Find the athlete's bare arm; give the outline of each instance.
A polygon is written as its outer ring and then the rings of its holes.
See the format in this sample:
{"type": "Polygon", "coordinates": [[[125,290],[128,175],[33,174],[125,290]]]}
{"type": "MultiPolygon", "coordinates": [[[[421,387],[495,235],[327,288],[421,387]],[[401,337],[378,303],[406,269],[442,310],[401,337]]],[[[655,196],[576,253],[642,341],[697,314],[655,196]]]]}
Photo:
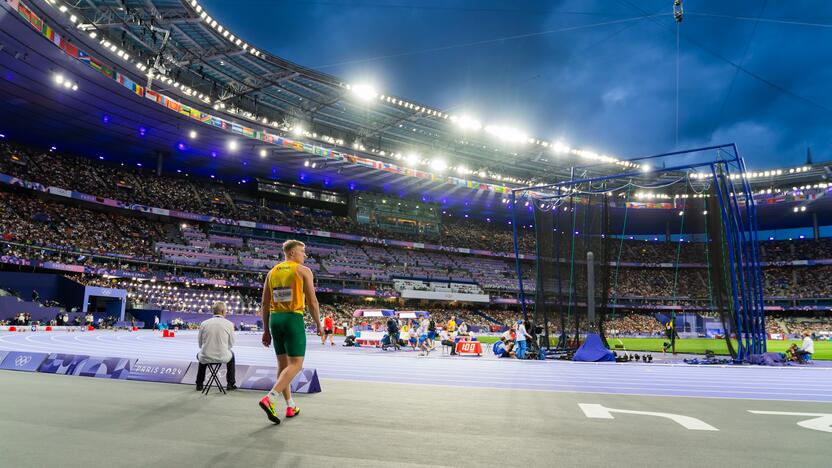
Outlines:
{"type": "Polygon", "coordinates": [[[261,306],[261,314],[264,331],[262,337],[263,346],[270,347],[272,338],[270,334],[269,322],[270,316],[271,300],[271,296],[268,279],[268,274],[263,287],[261,306]]]}
{"type": "Polygon", "coordinates": [[[303,281],[304,293],[315,324],[317,328],[317,333],[322,336],[323,332],[321,326],[319,303],[318,302],[315,291],[313,273],[308,267],[299,264],[297,271],[303,281]]]}

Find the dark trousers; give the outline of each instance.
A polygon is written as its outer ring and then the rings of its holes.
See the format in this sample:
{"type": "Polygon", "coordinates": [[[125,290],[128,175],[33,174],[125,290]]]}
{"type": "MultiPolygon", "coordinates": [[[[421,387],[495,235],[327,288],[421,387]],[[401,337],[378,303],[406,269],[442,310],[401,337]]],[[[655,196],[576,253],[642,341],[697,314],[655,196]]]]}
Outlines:
{"type": "MultiPolygon", "coordinates": [[[[236,386],[235,373],[235,358],[232,352],[232,357],[230,361],[225,365],[227,370],[226,377],[227,387],[236,386]]],[[[198,368],[196,379],[197,386],[202,387],[204,383],[207,365],[200,362],[198,368]]]]}
{"type": "Polygon", "coordinates": [[[451,349],[450,355],[456,355],[455,349],[457,344],[453,341],[449,340],[442,340],[441,343],[444,346],[449,346],[451,349]]]}

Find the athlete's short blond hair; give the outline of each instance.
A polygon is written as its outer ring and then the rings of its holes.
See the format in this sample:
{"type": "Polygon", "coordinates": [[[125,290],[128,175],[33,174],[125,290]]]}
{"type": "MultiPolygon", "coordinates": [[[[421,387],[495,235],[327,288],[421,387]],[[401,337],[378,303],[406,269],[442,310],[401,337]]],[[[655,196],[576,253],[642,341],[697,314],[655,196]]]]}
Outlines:
{"type": "Polygon", "coordinates": [[[295,240],[289,239],[291,240],[287,240],[283,243],[282,247],[284,254],[288,255],[292,250],[293,249],[297,247],[303,247],[306,245],[302,242],[297,240],[295,240]]]}

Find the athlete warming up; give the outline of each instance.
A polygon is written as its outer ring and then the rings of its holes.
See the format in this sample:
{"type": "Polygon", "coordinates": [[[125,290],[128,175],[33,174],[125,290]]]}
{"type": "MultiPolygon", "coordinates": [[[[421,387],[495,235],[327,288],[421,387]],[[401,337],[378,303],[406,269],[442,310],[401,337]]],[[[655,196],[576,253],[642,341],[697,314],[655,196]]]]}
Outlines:
{"type": "Polygon", "coordinates": [[[304,312],[307,302],[317,328],[317,334],[322,335],[319,305],[316,297],[312,271],[303,264],[306,258],[305,246],[301,241],[287,240],[283,245],[285,261],[275,266],[268,274],[264,284],[261,309],[263,323],[268,324],[263,333],[262,342],[265,347],[273,344],[278,364],[278,371],[276,383],[270,392],[260,400],[259,404],[271,422],[277,424],[281,423],[276,411],[279,395],[283,396],[286,406],[285,416],[289,418],[299,415],[300,410],[292,399],[290,386],[293,379],[302,370],[306,346],[306,332],[304,324],[304,312]]]}
{"type": "Polygon", "coordinates": [[[334,322],[331,314],[327,314],[323,320],[323,335],[321,336],[322,340],[322,345],[325,345],[327,338],[329,338],[331,346],[335,346],[334,339],[334,322]]]}

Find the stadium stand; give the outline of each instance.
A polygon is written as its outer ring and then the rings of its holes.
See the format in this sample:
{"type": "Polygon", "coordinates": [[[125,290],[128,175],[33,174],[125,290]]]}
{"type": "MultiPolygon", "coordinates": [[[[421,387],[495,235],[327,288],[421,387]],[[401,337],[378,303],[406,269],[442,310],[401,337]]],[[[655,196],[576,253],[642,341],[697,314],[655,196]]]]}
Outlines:
{"type": "MultiPolygon", "coordinates": [[[[235,234],[220,224],[177,221],[166,217],[148,217],[140,211],[93,206],[54,199],[23,189],[0,191],[0,205],[8,215],[0,219],[3,255],[9,264],[22,260],[48,261],[82,265],[96,270],[172,274],[188,282],[209,279],[224,280],[245,287],[230,291],[202,291],[181,283],[128,286],[132,303],[172,310],[207,312],[213,299],[229,299],[231,314],[254,314],[260,276],[280,258],[282,237],[264,237],[257,231],[235,234]]],[[[359,224],[328,211],[256,200],[232,187],[102,163],[92,164],[81,156],[38,150],[3,142],[0,146],[0,172],[43,184],[62,185],[72,180],[70,189],[135,204],[184,210],[225,219],[240,219],[364,235],[494,251],[512,250],[511,226],[466,219],[444,220],[439,236],[388,232],[359,224]]],[[[490,293],[493,302],[513,303],[517,300],[516,266],[510,258],[443,252],[307,237],[309,265],[320,279],[322,291],[337,290],[338,286],[395,295],[404,288],[453,292],[490,293]],[[472,284],[453,287],[454,280],[472,284]]],[[[675,258],[676,244],[660,241],[626,239],[622,245],[617,301],[625,311],[638,311],[669,303],[707,307],[708,289],[702,247],[695,244],[682,250],[679,262],[691,264],[677,272],[659,265],[675,258]]],[[[762,241],[763,260],[771,264],[764,269],[766,299],[785,310],[811,311],[831,300],[827,285],[832,274],[832,267],[823,265],[791,265],[792,261],[832,258],[832,240],[762,241]]],[[[642,314],[612,319],[611,327],[629,334],[656,334],[655,319],[645,322],[642,314]]],[[[520,316],[517,312],[490,305],[485,314],[506,325],[520,316]]],[[[481,315],[467,314],[471,324],[486,326],[494,323],[481,315]]],[[[523,262],[523,275],[527,280],[533,277],[532,264],[523,262]]],[[[531,236],[521,236],[521,250],[530,251],[531,236]]],[[[533,282],[526,282],[526,294],[533,293],[533,282]]],[[[435,309],[440,318],[452,311],[435,309]]],[[[611,256],[619,259],[618,245],[611,256]]],[[[89,278],[88,283],[109,284],[89,278]]],[[[338,320],[351,320],[347,313],[338,320]]]]}

